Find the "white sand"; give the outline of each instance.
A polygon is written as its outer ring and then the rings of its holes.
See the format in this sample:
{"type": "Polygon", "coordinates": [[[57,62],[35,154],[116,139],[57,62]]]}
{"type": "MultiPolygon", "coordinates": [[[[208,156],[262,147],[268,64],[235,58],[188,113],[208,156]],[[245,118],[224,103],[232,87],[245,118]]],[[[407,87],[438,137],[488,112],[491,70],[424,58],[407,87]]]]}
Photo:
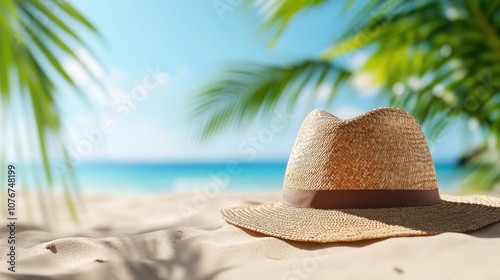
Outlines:
{"type": "MultiPolygon", "coordinates": [[[[316,279],[439,279],[443,280],[480,279],[500,279],[500,222],[469,234],[448,233],[427,237],[397,238],[349,243],[311,244],[285,241],[251,232],[226,224],[219,216],[217,210],[223,207],[278,200],[280,193],[250,194],[222,194],[208,200],[199,199],[194,201],[192,195],[185,194],[133,197],[85,197],[86,212],[81,212],[81,224],[77,226],[71,224],[60,200],[60,221],[50,229],[38,223],[30,222],[21,211],[17,229],[17,253],[16,273],[7,272],[7,231],[4,225],[0,231],[1,263],[0,278],[5,279],[285,279],[293,280],[316,279]],[[198,214],[187,218],[182,216],[180,208],[181,204],[186,209],[199,210],[198,214]],[[25,276],[43,276],[38,278],[25,276]]],[[[36,214],[32,219],[41,220],[36,214]]]]}

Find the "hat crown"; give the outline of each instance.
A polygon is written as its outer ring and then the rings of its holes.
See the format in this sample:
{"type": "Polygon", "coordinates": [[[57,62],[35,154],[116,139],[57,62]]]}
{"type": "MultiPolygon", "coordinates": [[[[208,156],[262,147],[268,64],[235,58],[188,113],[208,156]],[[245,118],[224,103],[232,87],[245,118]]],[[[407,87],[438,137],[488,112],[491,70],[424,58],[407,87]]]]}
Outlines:
{"type": "Polygon", "coordinates": [[[340,119],[327,112],[317,109],[311,112],[306,118],[302,124],[287,165],[284,184],[284,188],[308,190],[432,190],[437,188],[437,181],[433,162],[422,129],[414,118],[403,110],[392,108],[378,108],[353,118],[347,119],[340,119]]]}

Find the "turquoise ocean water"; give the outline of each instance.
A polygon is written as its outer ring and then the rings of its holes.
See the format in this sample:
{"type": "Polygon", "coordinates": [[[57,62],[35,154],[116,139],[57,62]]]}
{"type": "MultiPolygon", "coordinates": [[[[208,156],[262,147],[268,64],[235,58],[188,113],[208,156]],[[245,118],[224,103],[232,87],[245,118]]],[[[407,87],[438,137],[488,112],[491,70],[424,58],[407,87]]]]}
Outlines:
{"type": "MultiPolygon", "coordinates": [[[[98,193],[151,194],[172,192],[191,191],[195,189],[212,188],[217,188],[221,191],[242,192],[277,190],[281,189],[287,162],[245,163],[197,163],[141,164],[107,163],[83,164],[75,167],[75,173],[80,184],[80,190],[84,193],[98,193]]],[[[450,165],[451,166],[436,166],[439,186],[442,191],[448,190],[452,191],[457,189],[458,183],[464,175],[464,170],[450,165]]]]}

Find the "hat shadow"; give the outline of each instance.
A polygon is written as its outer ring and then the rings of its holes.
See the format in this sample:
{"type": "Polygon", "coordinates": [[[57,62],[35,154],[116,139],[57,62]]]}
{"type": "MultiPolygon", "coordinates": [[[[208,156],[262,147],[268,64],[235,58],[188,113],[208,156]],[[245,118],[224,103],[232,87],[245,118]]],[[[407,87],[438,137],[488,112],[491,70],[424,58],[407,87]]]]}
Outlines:
{"type": "Polygon", "coordinates": [[[496,222],[496,223],[491,224],[479,229],[464,233],[471,236],[481,238],[500,238],[500,222],[496,222]]]}
{"type": "MultiPolygon", "coordinates": [[[[348,247],[359,248],[368,246],[390,238],[399,238],[397,237],[389,237],[385,238],[379,238],[355,241],[341,242],[330,242],[326,243],[314,242],[296,241],[279,239],[292,246],[302,250],[315,250],[336,247],[348,247]]],[[[479,229],[467,232],[462,233],[473,237],[480,238],[500,238],[500,222],[496,222],[479,229]]],[[[248,229],[236,226],[250,236],[257,238],[279,238],[270,236],[248,229]]],[[[416,237],[427,237],[425,236],[413,236],[416,237]]]]}
{"type": "Polygon", "coordinates": [[[234,225],[250,236],[257,238],[275,238],[281,240],[286,243],[296,248],[304,250],[314,250],[340,246],[361,247],[367,246],[377,242],[384,239],[374,239],[357,241],[347,242],[331,242],[327,243],[313,242],[308,242],[298,241],[286,240],[271,236],[238,226],[234,225]]]}

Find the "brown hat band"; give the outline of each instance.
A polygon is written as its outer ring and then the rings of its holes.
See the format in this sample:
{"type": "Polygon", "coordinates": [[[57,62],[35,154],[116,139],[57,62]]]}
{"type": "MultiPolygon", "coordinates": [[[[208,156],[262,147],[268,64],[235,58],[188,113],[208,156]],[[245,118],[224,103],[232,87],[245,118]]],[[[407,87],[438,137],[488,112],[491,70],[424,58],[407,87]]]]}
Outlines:
{"type": "Polygon", "coordinates": [[[283,188],[282,202],[293,206],[309,208],[324,209],[338,209],[361,208],[380,208],[403,207],[428,206],[439,203],[441,199],[439,195],[438,189],[426,190],[306,190],[283,188]]]}

